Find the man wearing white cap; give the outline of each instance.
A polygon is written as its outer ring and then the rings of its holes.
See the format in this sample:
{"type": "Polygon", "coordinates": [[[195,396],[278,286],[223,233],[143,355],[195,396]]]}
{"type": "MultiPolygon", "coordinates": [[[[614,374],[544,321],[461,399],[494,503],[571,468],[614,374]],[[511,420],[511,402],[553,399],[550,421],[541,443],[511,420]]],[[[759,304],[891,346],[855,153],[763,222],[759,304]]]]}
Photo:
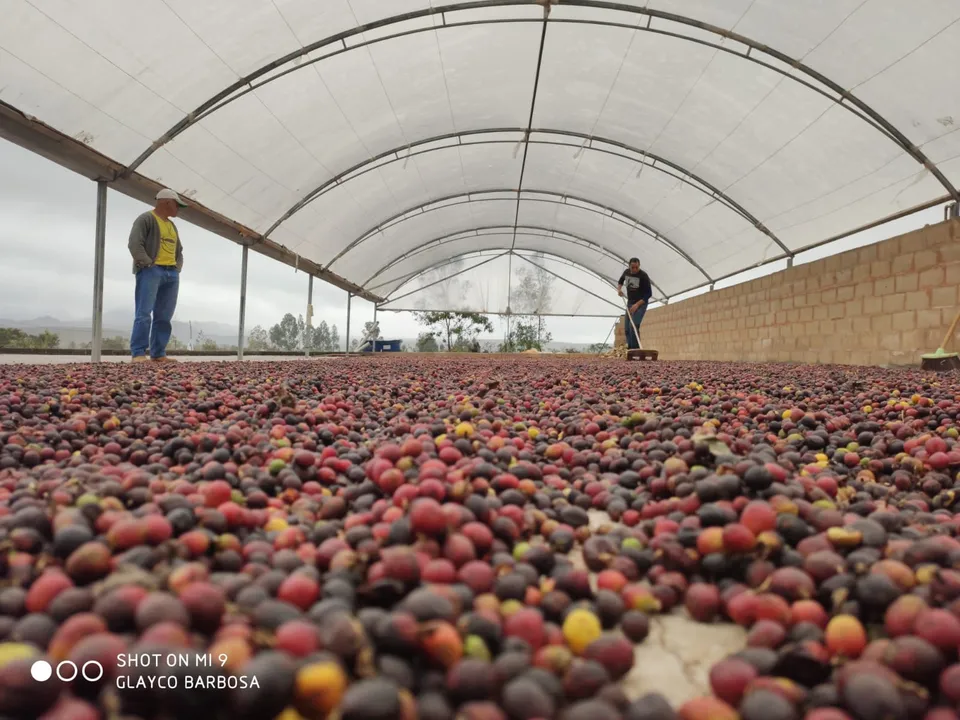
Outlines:
{"type": "Polygon", "coordinates": [[[141,215],[134,221],[127,245],[133,259],[133,271],[136,277],[135,302],[135,317],[130,343],[133,362],[143,362],[149,359],[159,362],[173,362],[166,355],[166,348],[172,332],[172,320],[178,299],[179,275],[183,262],[183,254],[178,232],[171,218],[176,217],[180,207],[187,207],[178,194],[168,188],[157,192],[155,209],[141,215]]]}

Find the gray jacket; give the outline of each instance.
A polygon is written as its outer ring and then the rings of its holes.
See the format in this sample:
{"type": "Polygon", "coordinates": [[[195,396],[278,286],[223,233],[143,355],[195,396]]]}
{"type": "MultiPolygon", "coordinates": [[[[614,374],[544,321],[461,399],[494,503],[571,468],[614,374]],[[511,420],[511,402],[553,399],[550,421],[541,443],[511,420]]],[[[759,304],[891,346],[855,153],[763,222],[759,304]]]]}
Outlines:
{"type": "MultiPolygon", "coordinates": [[[[129,236],[128,247],[133,259],[133,273],[136,274],[140,270],[153,265],[160,248],[161,239],[159,226],[151,210],[139,216],[134,222],[129,236]]],[[[183,261],[182,245],[179,239],[179,231],[173,226],[177,235],[176,266],[178,272],[182,269],[183,261]]]]}

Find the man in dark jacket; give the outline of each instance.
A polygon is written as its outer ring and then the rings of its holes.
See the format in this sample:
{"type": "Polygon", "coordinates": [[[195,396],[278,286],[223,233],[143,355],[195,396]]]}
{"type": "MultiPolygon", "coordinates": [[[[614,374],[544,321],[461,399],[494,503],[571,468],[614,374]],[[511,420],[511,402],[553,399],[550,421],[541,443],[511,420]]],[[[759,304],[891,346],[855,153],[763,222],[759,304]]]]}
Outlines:
{"type": "Polygon", "coordinates": [[[135,302],[135,317],[130,343],[133,362],[144,362],[149,357],[158,362],[173,362],[166,355],[166,348],[172,332],[172,320],[178,299],[179,277],[183,262],[183,254],[178,232],[172,220],[185,205],[176,192],[165,188],[157,194],[155,209],[141,215],[134,221],[127,245],[133,259],[133,271],[136,277],[135,302]]]}
{"type": "MultiPolygon", "coordinates": [[[[641,269],[638,258],[630,258],[629,266],[620,277],[618,284],[618,293],[619,297],[624,297],[624,286],[626,286],[629,309],[629,313],[638,332],[652,295],[652,286],[649,276],[641,269]]],[[[638,349],[640,345],[629,319],[625,317],[625,332],[629,349],[638,349]]]]}

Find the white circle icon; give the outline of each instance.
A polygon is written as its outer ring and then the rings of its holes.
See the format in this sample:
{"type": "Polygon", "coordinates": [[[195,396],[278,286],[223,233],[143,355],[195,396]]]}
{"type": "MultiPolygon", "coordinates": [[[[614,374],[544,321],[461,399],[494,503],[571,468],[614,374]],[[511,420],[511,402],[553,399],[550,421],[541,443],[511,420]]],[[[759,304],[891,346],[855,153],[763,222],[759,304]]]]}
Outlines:
{"type": "Polygon", "coordinates": [[[63,661],[57,665],[56,672],[58,678],[64,682],[71,682],[77,677],[79,670],[75,663],[68,661],[63,661]],[[70,677],[64,677],[61,671],[64,666],[72,667],[73,673],[70,677]]]}
{"type": "Polygon", "coordinates": [[[31,675],[33,679],[39,682],[45,682],[51,678],[53,670],[49,662],[42,660],[34,662],[31,668],[31,675]]]}
{"type": "Polygon", "coordinates": [[[99,662],[91,660],[83,664],[81,671],[83,678],[89,682],[95,682],[101,679],[104,674],[104,668],[99,662]],[[95,670],[100,672],[94,677],[88,675],[88,666],[93,666],[95,670]]]}

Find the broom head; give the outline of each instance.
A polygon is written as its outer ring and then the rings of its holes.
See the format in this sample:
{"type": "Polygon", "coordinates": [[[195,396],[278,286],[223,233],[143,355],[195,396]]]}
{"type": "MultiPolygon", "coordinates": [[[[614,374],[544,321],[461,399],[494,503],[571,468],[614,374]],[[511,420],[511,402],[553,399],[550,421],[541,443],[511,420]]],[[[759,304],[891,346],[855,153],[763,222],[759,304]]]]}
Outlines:
{"type": "Polygon", "coordinates": [[[941,347],[936,352],[931,354],[923,355],[921,359],[921,369],[935,371],[948,371],[956,369],[960,369],[960,356],[956,353],[946,353],[941,347]]]}

